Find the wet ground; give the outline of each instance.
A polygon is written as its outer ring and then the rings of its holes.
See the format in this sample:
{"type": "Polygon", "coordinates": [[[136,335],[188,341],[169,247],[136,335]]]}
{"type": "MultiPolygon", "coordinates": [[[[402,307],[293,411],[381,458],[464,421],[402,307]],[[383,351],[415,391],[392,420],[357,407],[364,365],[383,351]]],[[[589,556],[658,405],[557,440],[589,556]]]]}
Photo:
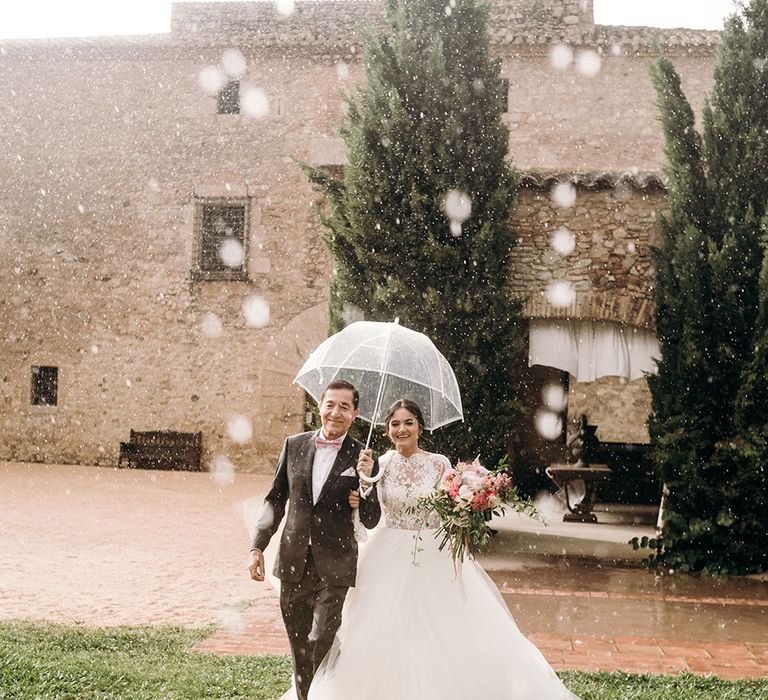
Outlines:
{"type": "MultiPolygon", "coordinates": [[[[0,619],[24,618],[97,625],[165,623],[196,627],[215,622],[221,629],[199,648],[220,653],[286,653],[287,647],[274,592],[266,585],[249,581],[245,565],[249,534],[270,478],[238,474],[231,483],[219,483],[208,474],[107,469],[90,467],[0,463],[0,619]]],[[[666,573],[661,577],[638,567],[639,557],[626,543],[631,536],[653,533],[651,513],[598,512],[598,525],[564,524],[556,518],[547,526],[512,516],[497,524],[500,533],[483,561],[523,632],[533,640],[556,668],[615,669],[658,672],[691,671],[733,677],[768,677],[768,583],[751,579],[712,579],[666,573]]]]}

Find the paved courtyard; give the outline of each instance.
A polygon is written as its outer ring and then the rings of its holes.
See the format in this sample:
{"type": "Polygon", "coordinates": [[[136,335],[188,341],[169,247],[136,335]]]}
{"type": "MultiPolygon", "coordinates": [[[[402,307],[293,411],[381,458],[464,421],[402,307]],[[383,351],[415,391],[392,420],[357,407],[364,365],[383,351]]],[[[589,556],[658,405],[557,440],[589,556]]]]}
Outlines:
{"type": "MultiPolygon", "coordinates": [[[[275,594],[269,586],[249,581],[245,565],[249,534],[270,478],[238,474],[228,483],[219,483],[208,474],[29,464],[0,463],[0,619],[24,618],[94,625],[172,624],[195,627],[217,622],[219,630],[197,649],[217,653],[288,653],[275,594]]],[[[524,633],[532,639],[556,668],[712,673],[728,678],[768,677],[768,583],[744,579],[724,581],[677,576],[656,577],[633,564],[610,561],[613,556],[626,554],[627,529],[607,524],[589,527],[554,525],[547,528],[510,519],[501,523],[495,547],[484,561],[524,633]]]]}

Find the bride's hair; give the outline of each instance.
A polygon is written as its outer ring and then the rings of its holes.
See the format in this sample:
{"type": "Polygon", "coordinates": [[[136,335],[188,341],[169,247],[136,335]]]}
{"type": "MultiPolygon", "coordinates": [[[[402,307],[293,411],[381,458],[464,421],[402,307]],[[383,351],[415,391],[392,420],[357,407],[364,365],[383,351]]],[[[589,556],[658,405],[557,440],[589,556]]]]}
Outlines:
{"type": "Polygon", "coordinates": [[[397,409],[403,408],[410,412],[416,418],[422,432],[426,431],[425,424],[422,412],[418,404],[408,399],[400,399],[391,405],[384,419],[385,430],[389,430],[389,423],[397,409]]]}

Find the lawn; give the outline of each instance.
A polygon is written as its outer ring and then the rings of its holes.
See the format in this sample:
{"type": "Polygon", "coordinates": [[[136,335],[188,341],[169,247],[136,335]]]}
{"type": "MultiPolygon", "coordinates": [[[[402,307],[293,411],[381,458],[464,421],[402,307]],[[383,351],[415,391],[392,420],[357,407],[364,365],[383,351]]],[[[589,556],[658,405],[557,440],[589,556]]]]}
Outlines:
{"type": "MultiPolygon", "coordinates": [[[[200,698],[275,700],[289,685],[290,663],[286,657],[217,656],[190,652],[189,647],[211,633],[210,628],[196,631],[154,627],[96,629],[23,622],[0,623],[0,699],[36,700],[150,700],[189,700],[200,698]]],[[[768,680],[732,682],[689,675],[674,676],[644,676],[621,673],[585,673],[570,671],[561,674],[570,689],[585,700],[768,700],[768,680]]]]}

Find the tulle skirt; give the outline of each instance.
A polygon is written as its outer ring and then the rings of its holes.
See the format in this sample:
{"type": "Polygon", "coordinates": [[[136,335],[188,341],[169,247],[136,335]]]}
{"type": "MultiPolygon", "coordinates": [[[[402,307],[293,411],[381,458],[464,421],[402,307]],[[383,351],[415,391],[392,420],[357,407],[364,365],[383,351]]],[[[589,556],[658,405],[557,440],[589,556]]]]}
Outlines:
{"type": "Polygon", "coordinates": [[[467,700],[478,697],[500,700],[574,700],[536,647],[522,635],[492,581],[472,559],[455,568],[447,550],[440,552],[432,530],[412,531],[380,526],[361,549],[356,588],[350,589],[344,608],[342,624],[333,647],[315,677],[308,700],[467,700]]]}

